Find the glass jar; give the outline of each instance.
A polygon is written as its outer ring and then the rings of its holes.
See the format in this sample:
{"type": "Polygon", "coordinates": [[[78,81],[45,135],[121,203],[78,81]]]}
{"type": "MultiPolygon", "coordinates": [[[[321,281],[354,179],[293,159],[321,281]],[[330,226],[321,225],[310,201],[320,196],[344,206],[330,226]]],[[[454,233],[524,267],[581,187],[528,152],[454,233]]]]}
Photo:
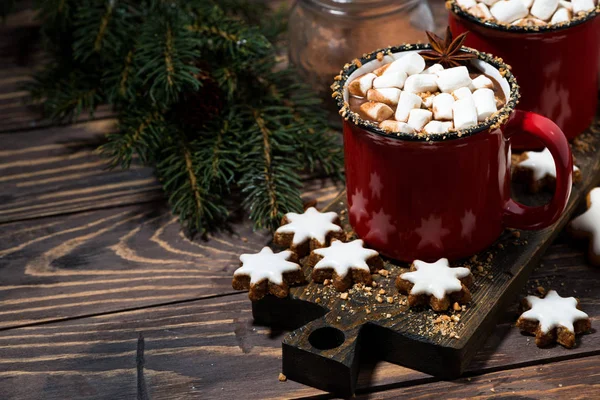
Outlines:
{"type": "MultiPolygon", "coordinates": [[[[434,20],[428,4],[425,0],[297,0],[292,8],[289,23],[289,60],[296,66],[305,82],[309,84],[324,98],[330,98],[330,89],[333,79],[347,62],[375,49],[404,43],[427,42],[425,30],[434,31],[434,20]]],[[[325,103],[335,109],[333,103],[329,100],[325,103]]]]}

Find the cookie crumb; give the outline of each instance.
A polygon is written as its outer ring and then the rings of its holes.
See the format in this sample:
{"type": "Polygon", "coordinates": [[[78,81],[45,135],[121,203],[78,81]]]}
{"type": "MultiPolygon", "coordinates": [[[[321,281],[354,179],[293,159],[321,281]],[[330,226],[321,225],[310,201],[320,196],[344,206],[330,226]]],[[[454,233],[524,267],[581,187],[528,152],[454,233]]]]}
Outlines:
{"type": "Polygon", "coordinates": [[[459,302],[455,302],[453,306],[453,309],[456,311],[461,311],[461,306],[457,303],[459,302]]]}
{"type": "Polygon", "coordinates": [[[321,303],[321,298],[319,297],[320,298],[316,298],[315,301],[317,303],[321,303]]]}
{"type": "Polygon", "coordinates": [[[385,294],[386,292],[386,290],[382,288],[383,289],[380,289],[378,293],[381,295],[385,294]]]}
{"type": "Polygon", "coordinates": [[[521,234],[520,231],[516,231],[516,230],[512,232],[512,236],[514,236],[516,238],[520,238],[521,234]]]}
{"type": "Polygon", "coordinates": [[[495,389],[493,388],[490,389],[491,392],[495,392],[495,389]]]}
{"type": "Polygon", "coordinates": [[[379,274],[385,277],[388,277],[389,275],[389,271],[385,270],[386,269],[382,269],[378,271],[379,274]]]}
{"type": "Polygon", "coordinates": [[[378,286],[377,282],[376,281],[372,281],[371,287],[372,286],[374,288],[378,286]]]}
{"type": "Polygon", "coordinates": [[[386,313],[386,318],[391,318],[392,316],[389,312],[387,315],[386,313]]]}
{"type": "Polygon", "coordinates": [[[377,295],[376,300],[378,303],[382,303],[383,302],[383,298],[379,296],[378,297],[377,295]]]}
{"type": "Polygon", "coordinates": [[[323,281],[323,285],[326,286],[330,284],[330,280],[329,279],[326,279],[323,281]]]}
{"type": "Polygon", "coordinates": [[[348,298],[348,294],[349,293],[345,292],[340,294],[340,298],[343,300],[347,300],[348,298]]]}
{"type": "Polygon", "coordinates": [[[279,373],[278,379],[280,382],[284,382],[287,381],[287,377],[283,373],[279,373]]]}
{"type": "Polygon", "coordinates": [[[537,292],[541,295],[545,295],[546,291],[544,287],[542,286],[538,286],[536,290],[537,290],[537,292]]]}
{"type": "Polygon", "coordinates": [[[387,303],[391,303],[389,304],[393,303],[394,300],[393,297],[389,296],[386,298],[387,303]]]}

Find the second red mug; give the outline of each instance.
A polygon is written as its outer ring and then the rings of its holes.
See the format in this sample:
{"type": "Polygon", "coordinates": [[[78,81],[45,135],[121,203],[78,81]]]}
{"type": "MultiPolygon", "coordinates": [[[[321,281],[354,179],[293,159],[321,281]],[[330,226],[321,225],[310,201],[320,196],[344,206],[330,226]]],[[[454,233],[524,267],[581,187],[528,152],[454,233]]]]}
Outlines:
{"type": "MultiPolygon", "coordinates": [[[[346,66],[333,85],[334,95],[344,120],[345,167],[349,217],[352,227],[368,246],[391,258],[408,262],[418,259],[428,261],[441,258],[458,259],[472,255],[491,245],[500,235],[505,227],[537,230],[548,226],[555,222],[564,210],[570,194],[572,181],[572,156],[567,140],[556,124],[538,114],[514,110],[519,94],[518,85],[505,64],[489,55],[468,49],[478,57],[473,66],[499,81],[507,99],[505,107],[489,122],[462,132],[460,137],[456,132],[439,135],[419,136],[412,134],[391,135],[378,128],[376,124],[363,120],[349,110],[347,82],[384,64],[375,58],[380,49],[346,66]],[[521,131],[542,141],[555,159],[557,175],[556,191],[550,204],[532,208],[515,202],[511,197],[510,180],[511,156],[510,146],[512,135],[521,131]]],[[[430,45],[408,45],[391,48],[391,57],[397,59],[407,52],[425,49],[430,45]]]]}
{"type": "MultiPolygon", "coordinates": [[[[456,3],[450,1],[449,25],[454,36],[469,31],[464,45],[499,56],[512,67],[512,72],[520,83],[522,96],[517,109],[535,112],[550,118],[562,129],[570,141],[590,126],[597,112],[600,64],[600,12],[594,11],[582,20],[575,20],[568,24],[558,26],[534,27],[503,26],[490,22],[483,22],[460,8],[456,3]]],[[[513,140],[513,149],[541,148],[541,142],[525,135],[516,135],[513,140]]]]}

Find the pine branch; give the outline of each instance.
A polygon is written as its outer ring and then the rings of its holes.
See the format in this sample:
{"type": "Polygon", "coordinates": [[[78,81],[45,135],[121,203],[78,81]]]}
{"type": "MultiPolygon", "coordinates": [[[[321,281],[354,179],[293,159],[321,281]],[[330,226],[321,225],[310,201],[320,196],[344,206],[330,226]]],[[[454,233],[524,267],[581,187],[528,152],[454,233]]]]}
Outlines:
{"type": "Polygon", "coordinates": [[[143,77],[143,84],[149,86],[149,94],[153,101],[162,106],[167,106],[179,99],[181,93],[187,91],[196,91],[200,86],[200,82],[194,77],[200,70],[193,64],[197,56],[197,49],[200,44],[200,40],[186,28],[189,22],[186,17],[181,15],[179,10],[154,15],[143,25],[139,38],[139,46],[134,56],[135,62],[142,66],[137,73],[137,77],[143,77]]]}
{"type": "Polygon", "coordinates": [[[250,217],[254,222],[257,228],[263,228],[273,229],[277,227],[283,215],[289,211],[302,211],[302,202],[300,198],[300,192],[301,182],[297,173],[303,166],[292,156],[293,151],[286,142],[289,142],[289,132],[276,124],[269,127],[263,115],[270,110],[251,109],[248,112],[254,121],[254,126],[249,127],[252,139],[248,144],[248,148],[243,151],[244,157],[241,167],[242,175],[239,183],[245,196],[243,206],[250,211],[250,217]]]}
{"type": "Polygon", "coordinates": [[[99,76],[92,74],[87,74],[80,70],[75,69],[70,71],[66,67],[56,64],[50,64],[43,70],[33,76],[33,80],[24,84],[23,88],[29,92],[31,101],[41,102],[44,116],[59,121],[74,121],[84,111],[89,111],[92,115],[95,108],[104,101],[103,96],[98,90],[99,82],[99,76]]]}
{"type": "Polygon", "coordinates": [[[137,110],[132,110],[126,115],[122,115],[120,118],[117,132],[107,134],[107,143],[101,146],[100,150],[102,154],[111,160],[110,164],[111,168],[119,166],[124,169],[129,168],[133,158],[134,154],[138,155],[142,163],[149,164],[153,161],[155,152],[159,151],[159,145],[165,130],[165,120],[160,110],[151,108],[150,109],[142,108],[137,110]]]}
{"type": "Polygon", "coordinates": [[[342,164],[341,152],[335,136],[328,135],[325,114],[313,93],[301,83],[293,70],[279,70],[275,46],[281,38],[286,19],[273,12],[262,2],[242,0],[40,0],[38,7],[41,12],[46,48],[53,61],[27,85],[32,97],[41,102],[47,115],[59,119],[72,119],[85,110],[93,111],[100,103],[110,103],[118,114],[118,130],[107,135],[107,143],[100,148],[113,167],[128,168],[135,156],[144,164],[154,167],[173,211],[191,231],[202,231],[225,221],[228,214],[227,198],[242,193],[242,204],[257,227],[275,228],[285,212],[302,210],[299,175],[303,170],[319,171],[339,177],[342,164]]]}
{"type": "Polygon", "coordinates": [[[224,221],[228,213],[227,209],[219,198],[219,193],[215,193],[211,187],[205,185],[197,178],[200,174],[199,167],[202,161],[197,158],[198,143],[189,141],[173,127],[167,127],[173,130],[167,141],[161,145],[160,159],[156,166],[156,172],[165,190],[169,195],[168,200],[175,214],[179,215],[181,223],[192,232],[202,232],[224,221]]]}

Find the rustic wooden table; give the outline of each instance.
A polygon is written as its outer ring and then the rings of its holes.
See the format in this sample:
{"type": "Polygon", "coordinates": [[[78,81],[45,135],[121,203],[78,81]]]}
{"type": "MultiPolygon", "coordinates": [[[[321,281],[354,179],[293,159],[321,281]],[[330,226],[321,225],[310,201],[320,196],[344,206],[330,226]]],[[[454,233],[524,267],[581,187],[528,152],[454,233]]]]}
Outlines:
{"type": "MultiPolygon", "coordinates": [[[[253,325],[247,294],[231,290],[231,276],[241,252],[257,252],[269,239],[268,234],[253,231],[242,219],[232,233],[191,240],[182,235],[175,217],[170,214],[151,170],[137,165],[128,171],[106,171],[105,162],[93,151],[114,124],[107,110],[99,110],[96,120],[58,127],[40,119],[38,110],[22,105],[25,94],[17,87],[42,60],[37,49],[37,30],[30,11],[17,11],[0,30],[0,304],[0,399],[97,399],[272,398],[331,398],[327,393],[290,381],[279,382],[282,333],[253,325]]],[[[582,337],[577,348],[570,350],[557,346],[538,350],[532,338],[520,334],[514,326],[518,310],[512,306],[462,378],[449,382],[395,365],[379,362],[366,362],[361,369],[357,398],[453,398],[501,396],[505,398],[600,398],[600,335],[596,332],[582,337]]],[[[600,326],[600,270],[587,265],[584,246],[561,234],[544,258],[524,291],[534,292],[538,286],[557,289],[561,294],[578,296],[596,326],[600,326]]],[[[306,180],[304,198],[326,204],[341,189],[321,180],[306,180]]]]}

